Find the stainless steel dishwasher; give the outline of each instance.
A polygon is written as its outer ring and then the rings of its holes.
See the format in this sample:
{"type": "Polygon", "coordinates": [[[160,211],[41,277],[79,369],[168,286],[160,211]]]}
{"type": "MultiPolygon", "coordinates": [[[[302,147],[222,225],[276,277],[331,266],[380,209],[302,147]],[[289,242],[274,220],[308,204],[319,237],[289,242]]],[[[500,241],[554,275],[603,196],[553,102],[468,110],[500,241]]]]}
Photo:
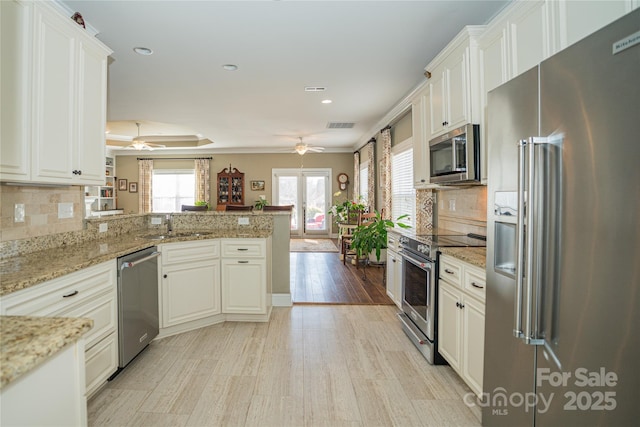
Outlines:
{"type": "Polygon", "coordinates": [[[119,371],[135,358],[159,333],[158,280],[157,258],[160,254],[155,246],[118,258],[118,314],[119,336],[119,371]]]}

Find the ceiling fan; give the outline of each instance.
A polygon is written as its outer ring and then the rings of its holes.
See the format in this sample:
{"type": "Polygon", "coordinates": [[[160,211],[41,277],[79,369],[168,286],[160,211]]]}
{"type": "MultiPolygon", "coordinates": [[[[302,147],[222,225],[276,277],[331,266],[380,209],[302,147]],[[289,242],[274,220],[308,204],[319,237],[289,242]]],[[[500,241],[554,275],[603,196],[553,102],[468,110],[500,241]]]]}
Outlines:
{"type": "Polygon", "coordinates": [[[293,149],[292,153],[297,153],[302,156],[303,155],[308,152],[314,152],[316,153],[324,151],[325,147],[314,146],[304,143],[302,137],[297,137],[299,138],[299,142],[294,146],[294,151],[293,149]]]}
{"type": "Polygon", "coordinates": [[[140,136],[140,123],[136,123],[137,129],[137,136],[133,138],[132,143],[125,148],[129,149],[142,150],[147,150],[151,151],[157,148],[166,148],[165,145],[150,143],[145,141],[143,137],[140,136]]]}

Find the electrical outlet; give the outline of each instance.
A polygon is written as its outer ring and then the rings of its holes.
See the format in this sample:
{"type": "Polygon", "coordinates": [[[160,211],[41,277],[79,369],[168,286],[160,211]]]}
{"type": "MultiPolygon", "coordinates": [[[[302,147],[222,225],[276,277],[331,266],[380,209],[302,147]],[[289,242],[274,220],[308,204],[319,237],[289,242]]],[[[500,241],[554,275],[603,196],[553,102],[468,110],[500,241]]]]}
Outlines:
{"type": "Polygon", "coordinates": [[[106,223],[100,223],[99,226],[99,231],[100,233],[107,232],[108,228],[108,224],[106,223]]]}
{"type": "Polygon", "coordinates": [[[60,219],[73,218],[74,214],[74,212],[73,203],[58,203],[58,218],[60,219]]]}
{"type": "Polygon", "coordinates": [[[14,209],[14,222],[17,223],[21,223],[25,222],[25,205],[22,203],[16,203],[14,209]]]}
{"type": "Polygon", "coordinates": [[[238,225],[249,225],[249,218],[247,217],[239,217],[238,220],[238,225]]]}
{"type": "Polygon", "coordinates": [[[151,224],[154,225],[161,225],[162,223],[162,218],[160,217],[152,217],[151,220],[151,224]]]}
{"type": "Polygon", "coordinates": [[[455,199],[451,199],[450,201],[449,199],[449,210],[451,211],[455,211],[456,209],[456,201],[455,199]]]}

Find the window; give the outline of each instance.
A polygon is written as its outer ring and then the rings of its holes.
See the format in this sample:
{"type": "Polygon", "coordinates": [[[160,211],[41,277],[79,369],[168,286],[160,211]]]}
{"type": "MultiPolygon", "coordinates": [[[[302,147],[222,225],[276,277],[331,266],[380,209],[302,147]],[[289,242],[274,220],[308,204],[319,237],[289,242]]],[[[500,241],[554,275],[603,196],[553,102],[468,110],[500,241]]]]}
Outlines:
{"type": "Polygon", "coordinates": [[[177,170],[161,169],[153,171],[152,186],[152,212],[181,212],[181,205],[193,205],[195,200],[195,173],[193,169],[183,170],[177,170]]]}
{"type": "Polygon", "coordinates": [[[365,161],[360,164],[359,181],[360,188],[359,189],[359,195],[361,199],[364,206],[368,206],[368,181],[369,161],[365,161]]]}
{"type": "Polygon", "coordinates": [[[413,145],[410,138],[391,148],[391,171],[392,193],[392,221],[404,214],[409,214],[409,218],[403,221],[415,228],[415,217],[416,195],[413,185],[413,145]]]}

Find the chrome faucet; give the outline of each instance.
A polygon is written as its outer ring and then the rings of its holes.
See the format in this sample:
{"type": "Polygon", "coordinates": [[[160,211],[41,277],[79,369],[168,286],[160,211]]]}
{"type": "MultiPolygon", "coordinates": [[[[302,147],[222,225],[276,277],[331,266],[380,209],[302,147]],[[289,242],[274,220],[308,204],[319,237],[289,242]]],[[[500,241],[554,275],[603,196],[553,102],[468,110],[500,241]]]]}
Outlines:
{"type": "Polygon", "coordinates": [[[167,233],[171,233],[173,231],[172,220],[172,216],[171,214],[167,214],[166,217],[167,233]]]}

